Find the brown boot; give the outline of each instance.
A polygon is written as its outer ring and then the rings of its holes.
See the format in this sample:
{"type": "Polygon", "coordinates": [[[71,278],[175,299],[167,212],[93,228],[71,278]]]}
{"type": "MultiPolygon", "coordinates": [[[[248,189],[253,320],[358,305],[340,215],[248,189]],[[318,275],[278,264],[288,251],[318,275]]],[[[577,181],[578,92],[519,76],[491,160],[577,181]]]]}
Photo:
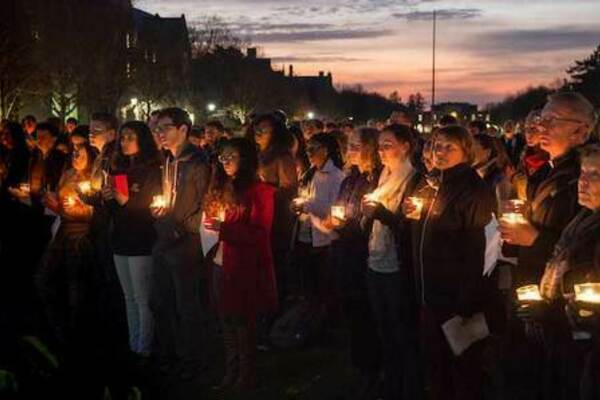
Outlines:
{"type": "Polygon", "coordinates": [[[223,325],[223,332],[225,356],[225,374],[220,384],[214,389],[221,390],[226,389],[234,385],[238,379],[239,373],[239,355],[238,334],[236,326],[225,323],[223,325]]]}
{"type": "Polygon", "coordinates": [[[243,391],[255,390],[256,386],[256,331],[255,327],[241,326],[237,330],[238,335],[239,353],[239,376],[235,386],[236,389],[243,391]]]}

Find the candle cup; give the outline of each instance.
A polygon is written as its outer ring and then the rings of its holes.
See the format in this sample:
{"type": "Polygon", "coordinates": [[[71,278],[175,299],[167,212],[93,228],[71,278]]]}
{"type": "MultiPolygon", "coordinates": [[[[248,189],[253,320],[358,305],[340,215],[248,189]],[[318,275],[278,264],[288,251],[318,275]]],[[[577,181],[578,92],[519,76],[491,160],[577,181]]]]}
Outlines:
{"type": "Polygon", "coordinates": [[[575,301],[577,302],[593,304],[600,305],[600,283],[584,283],[574,285],[575,295],[575,301]]]}
{"type": "Polygon", "coordinates": [[[226,210],[222,208],[220,208],[216,219],[221,223],[225,221],[226,215],[226,210]]]}
{"type": "Polygon", "coordinates": [[[538,285],[527,285],[517,288],[516,290],[518,301],[522,303],[543,301],[540,293],[538,285]]]}
{"type": "Polygon", "coordinates": [[[525,223],[527,221],[526,220],[522,214],[518,212],[505,212],[507,213],[503,213],[501,217],[501,221],[512,225],[521,224],[525,223]]]}
{"type": "Polygon", "coordinates": [[[66,206],[71,207],[75,206],[76,202],[74,197],[72,196],[68,196],[65,201],[66,205],[66,206]]]}
{"type": "Polygon", "coordinates": [[[153,196],[153,198],[150,208],[156,208],[154,209],[162,208],[166,208],[166,201],[164,197],[165,196],[159,195],[155,195],[157,196],[153,196]]]}
{"type": "Polygon", "coordinates": [[[90,181],[83,181],[79,183],[78,184],[78,188],[81,193],[86,195],[91,193],[92,191],[92,186],[90,181]]]}
{"type": "Polygon", "coordinates": [[[345,206],[341,205],[336,205],[338,206],[332,206],[331,209],[331,217],[337,219],[341,221],[345,220],[346,213],[345,206]]]}
{"type": "Polygon", "coordinates": [[[421,215],[423,207],[423,201],[421,198],[415,197],[409,197],[408,200],[412,203],[415,208],[415,210],[405,216],[409,219],[418,220],[421,218],[421,215]]]}

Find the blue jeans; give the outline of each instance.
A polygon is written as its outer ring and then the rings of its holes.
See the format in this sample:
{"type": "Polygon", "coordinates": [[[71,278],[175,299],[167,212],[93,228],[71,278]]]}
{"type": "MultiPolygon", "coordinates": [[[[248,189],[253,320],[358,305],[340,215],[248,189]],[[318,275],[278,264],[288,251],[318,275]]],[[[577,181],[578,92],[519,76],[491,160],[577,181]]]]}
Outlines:
{"type": "Polygon", "coordinates": [[[153,261],[151,256],[122,256],[114,254],[114,258],[116,269],[125,298],[129,331],[129,340],[131,351],[146,355],[150,353],[153,340],[154,326],[154,317],[149,306],[149,300],[153,282],[153,261]]]}

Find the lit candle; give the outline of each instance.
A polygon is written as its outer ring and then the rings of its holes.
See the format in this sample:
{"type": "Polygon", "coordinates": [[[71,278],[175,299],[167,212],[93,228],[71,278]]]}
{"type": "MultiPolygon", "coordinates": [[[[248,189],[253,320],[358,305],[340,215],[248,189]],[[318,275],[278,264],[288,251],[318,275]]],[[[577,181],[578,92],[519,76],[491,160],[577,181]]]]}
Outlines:
{"type": "Polygon", "coordinates": [[[415,208],[415,210],[406,216],[407,218],[415,220],[419,220],[421,216],[421,214],[423,207],[423,199],[416,197],[409,197],[408,199],[412,204],[415,208]]]}
{"type": "Polygon", "coordinates": [[[526,302],[541,301],[543,300],[540,293],[538,285],[526,285],[516,289],[517,297],[520,302],[526,302]]]}
{"type": "Polygon", "coordinates": [[[341,205],[335,205],[331,207],[331,216],[339,220],[344,220],[345,218],[345,212],[346,214],[345,206],[341,205]]]}
{"type": "Polygon", "coordinates": [[[526,221],[524,217],[521,213],[517,212],[510,212],[506,213],[502,213],[501,220],[509,224],[513,224],[513,225],[525,223],[526,221]]]}
{"type": "Polygon", "coordinates": [[[306,187],[301,187],[298,192],[299,196],[293,199],[292,201],[295,206],[301,206],[308,201],[309,197],[309,189],[306,187]]]}
{"type": "Polygon", "coordinates": [[[72,207],[76,204],[75,199],[73,196],[68,196],[66,199],[66,204],[68,207],[72,207]]]}
{"type": "Polygon", "coordinates": [[[226,217],[226,211],[223,207],[219,208],[219,211],[217,216],[217,220],[220,222],[224,222],[226,217]]]}
{"type": "Polygon", "coordinates": [[[87,194],[91,193],[92,189],[92,186],[90,181],[83,181],[79,183],[78,186],[79,189],[82,194],[87,194]]]}
{"type": "Polygon", "coordinates": [[[153,198],[150,208],[166,208],[166,201],[164,197],[165,196],[159,195],[155,195],[157,196],[153,196],[153,198]]]}
{"type": "Polygon", "coordinates": [[[372,193],[365,194],[363,198],[364,201],[372,203],[374,202],[378,202],[378,195],[376,192],[372,192],[372,193]]]}
{"type": "Polygon", "coordinates": [[[596,304],[600,304],[600,283],[585,283],[574,285],[575,293],[575,300],[579,302],[592,303],[596,304]]]}

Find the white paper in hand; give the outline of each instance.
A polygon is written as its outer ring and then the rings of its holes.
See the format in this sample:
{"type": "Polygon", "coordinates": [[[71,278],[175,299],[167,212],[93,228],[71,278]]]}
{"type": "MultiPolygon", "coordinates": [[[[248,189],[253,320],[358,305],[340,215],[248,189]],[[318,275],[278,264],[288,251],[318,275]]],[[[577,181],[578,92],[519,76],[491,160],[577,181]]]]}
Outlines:
{"type": "Polygon", "coordinates": [[[200,231],[203,254],[207,254],[209,250],[217,244],[219,236],[219,232],[214,231],[206,229],[204,224],[206,217],[205,213],[203,213],[202,220],[200,226],[200,231]]]}
{"type": "Polygon", "coordinates": [[[502,249],[502,243],[500,231],[498,230],[499,225],[495,215],[492,215],[492,219],[485,228],[486,244],[483,276],[490,276],[497,264],[498,259],[501,257],[502,249]]]}
{"type": "Polygon", "coordinates": [[[447,321],[442,325],[442,329],[447,340],[455,356],[459,356],[474,343],[485,338],[489,335],[489,329],[485,317],[483,313],[478,313],[467,319],[457,316],[456,316],[447,321]]]}

